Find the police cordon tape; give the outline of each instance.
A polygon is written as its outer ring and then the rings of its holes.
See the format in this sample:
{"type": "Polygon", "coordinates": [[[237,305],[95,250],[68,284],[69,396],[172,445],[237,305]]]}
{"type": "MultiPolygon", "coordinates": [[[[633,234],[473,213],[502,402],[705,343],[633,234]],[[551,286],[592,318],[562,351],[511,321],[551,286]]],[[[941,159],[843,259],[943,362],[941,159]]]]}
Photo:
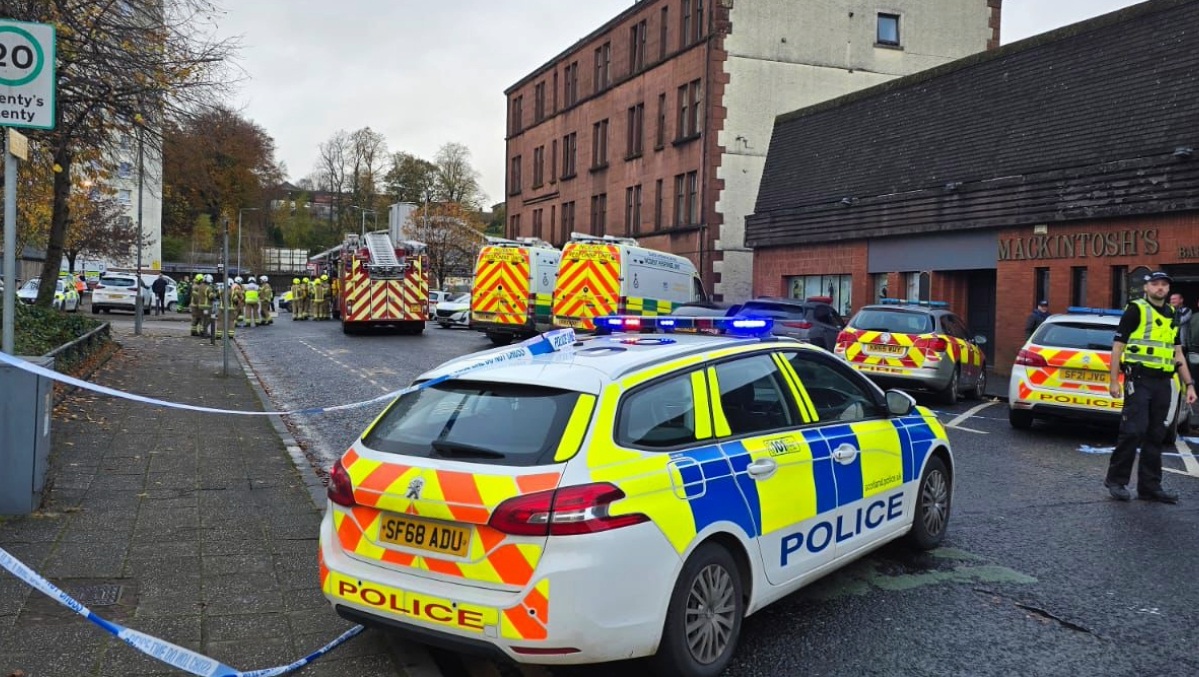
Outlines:
{"type": "Polygon", "coordinates": [[[4,549],[0,547],[0,566],[27,584],[64,606],[87,619],[132,647],[168,665],[201,677],[272,677],[289,673],[307,665],[363,631],[363,625],[355,626],[328,644],[299,660],[284,666],[248,671],[241,671],[191,650],[131,629],[99,617],[92,611],[19,561],[4,549]]]}
{"type": "MultiPolygon", "coordinates": [[[[193,675],[201,677],[272,677],[289,673],[309,664],[363,631],[363,625],[355,626],[325,646],[288,665],[243,672],[191,650],[123,626],[102,618],[0,547],[0,567],[35,589],[105,630],[130,646],[155,659],[193,675]]],[[[536,356],[563,351],[577,343],[573,329],[561,329],[545,333],[492,355],[477,358],[439,377],[368,400],[350,404],[304,409],[291,412],[256,412],[221,409],[169,402],[112,389],[51,371],[0,352],[0,362],[57,381],[95,392],[147,404],[206,413],[240,415],[308,415],[362,407],[431,387],[470,372],[536,356]]]]}
{"type": "Polygon", "coordinates": [[[113,389],[59,373],[0,352],[0,363],[65,384],[98,393],[133,401],[162,407],[207,413],[252,416],[287,416],[312,415],[364,407],[393,399],[400,396],[439,384],[480,368],[495,366],[503,363],[558,351],[573,345],[577,341],[573,329],[559,329],[534,337],[496,354],[478,358],[448,373],[417,385],[411,386],[363,401],[322,407],[307,408],[290,411],[252,411],[224,409],[172,402],[113,389]]]}

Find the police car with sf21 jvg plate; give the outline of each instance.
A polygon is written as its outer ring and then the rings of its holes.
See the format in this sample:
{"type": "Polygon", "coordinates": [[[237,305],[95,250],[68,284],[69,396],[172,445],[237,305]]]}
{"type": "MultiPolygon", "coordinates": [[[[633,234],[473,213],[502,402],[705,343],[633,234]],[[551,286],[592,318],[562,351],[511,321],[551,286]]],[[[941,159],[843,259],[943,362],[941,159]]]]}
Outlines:
{"type": "Polygon", "coordinates": [[[651,656],[659,674],[704,677],[720,674],[733,657],[743,618],[899,536],[920,548],[935,548],[946,534],[955,469],[949,442],[935,415],[901,391],[884,392],[841,360],[821,349],[770,335],[770,319],[686,317],[596,318],[599,333],[546,354],[462,373],[461,364],[498,351],[452,361],[420,377],[431,386],[399,396],[333,466],[320,538],[320,579],[323,592],[342,617],[397,632],[417,641],[526,663],[577,664],[651,656]]]}

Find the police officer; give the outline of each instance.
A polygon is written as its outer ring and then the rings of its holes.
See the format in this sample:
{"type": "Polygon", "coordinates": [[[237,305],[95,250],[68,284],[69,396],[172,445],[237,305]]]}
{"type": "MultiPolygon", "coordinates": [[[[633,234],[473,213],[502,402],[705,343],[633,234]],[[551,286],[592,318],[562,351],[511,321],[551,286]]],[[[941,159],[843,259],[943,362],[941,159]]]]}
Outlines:
{"type": "Polygon", "coordinates": [[[1193,378],[1183,357],[1179,341],[1177,319],[1171,306],[1165,303],[1172,280],[1166,272],[1157,271],[1145,277],[1145,298],[1130,302],[1122,317],[1113,343],[1109,390],[1113,398],[1125,397],[1118,440],[1111,459],[1104,484],[1113,498],[1123,501],[1131,500],[1131,493],[1126,489],[1139,446],[1141,454],[1138,470],[1137,493],[1139,499],[1176,504],[1179,496],[1162,488],[1162,445],[1172,422],[1167,421],[1174,391],[1171,385],[1175,370],[1179,369],[1185,388],[1188,406],[1197,400],[1193,378]],[[1122,389],[1118,378],[1122,370],[1125,377],[1122,389]]]}

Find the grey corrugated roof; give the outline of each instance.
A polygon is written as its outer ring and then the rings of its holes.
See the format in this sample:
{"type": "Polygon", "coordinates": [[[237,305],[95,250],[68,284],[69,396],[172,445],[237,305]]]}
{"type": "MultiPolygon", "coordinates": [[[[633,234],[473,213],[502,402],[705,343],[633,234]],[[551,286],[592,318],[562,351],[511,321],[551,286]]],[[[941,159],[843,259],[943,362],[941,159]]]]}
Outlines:
{"type": "Polygon", "coordinates": [[[747,221],[746,244],[768,246],[942,230],[977,228],[1199,209],[1199,0],[1156,0],[778,117],[754,214],[747,221]],[[1175,158],[1174,149],[1185,146],[1198,150],[1191,162],[1175,158]]]}

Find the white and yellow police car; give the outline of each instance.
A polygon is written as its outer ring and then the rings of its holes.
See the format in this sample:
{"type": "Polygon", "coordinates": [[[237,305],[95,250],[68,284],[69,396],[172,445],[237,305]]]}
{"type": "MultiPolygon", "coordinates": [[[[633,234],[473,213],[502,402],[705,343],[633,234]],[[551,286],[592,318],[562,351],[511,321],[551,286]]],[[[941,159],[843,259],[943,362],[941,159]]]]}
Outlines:
{"type": "Polygon", "coordinates": [[[472,356],[448,363],[420,377],[436,385],[398,397],[334,465],[320,538],[320,579],[323,592],[343,618],[393,630],[417,641],[529,663],[574,665],[652,655],[661,674],[705,677],[719,674],[731,659],[744,617],[893,539],[907,536],[916,547],[934,548],[946,533],[955,471],[949,442],[938,419],[903,392],[884,392],[837,358],[818,348],[770,336],[770,320],[740,318],[597,317],[597,329],[615,332],[583,339],[564,351],[495,366],[436,383],[472,356]],[[719,329],[722,335],[670,333],[676,329],[719,329]]]}
{"type": "MultiPolygon", "coordinates": [[[[1017,354],[1009,382],[1009,422],[1017,429],[1030,429],[1035,419],[1080,419],[1101,422],[1117,422],[1121,416],[1123,400],[1110,397],[1109,386],[1112,344],[1123,310],[1070,307],[1067,313],[1052,315],[1043,322],[1017,354]]],[[[1185,392],[1175,384],[1176,397],[1168,413],[1167,425],[1171,433],[1188,426],[1191,412],[1185,401],[1185,392]]]]}

